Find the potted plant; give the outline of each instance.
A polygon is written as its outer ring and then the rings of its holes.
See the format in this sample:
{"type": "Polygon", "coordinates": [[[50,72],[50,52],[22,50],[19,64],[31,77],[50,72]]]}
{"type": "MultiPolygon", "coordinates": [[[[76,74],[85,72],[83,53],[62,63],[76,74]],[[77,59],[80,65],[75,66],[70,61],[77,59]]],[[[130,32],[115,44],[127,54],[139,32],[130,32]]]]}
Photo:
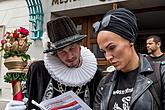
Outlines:
{"type": "Polygon", "coordinates": [[[11,32],[6,32],[3,39],[1,40],[0,51],[4,51],[4,55],[3,56],[5,60],[4,61],[4,65],[9,69],[4,77],[6,83],[7,82],[12,83],[13,89],[13,99],[18,100],[22,100],[22,95],[16,93],[22,92],[21,89],[20,82],[26,80],[26,74],[22,74],[27,72],[24,71],[28,63],[27,62],[30,58],[30,57],[27,53],[27,51],[29,47],[31,44],[28,39],[27,36],[29,35],[29,31],[26,29],[22,27],[16,29],[11,32]],[[16,85],[18,86],[15,86],[16,85]]]}

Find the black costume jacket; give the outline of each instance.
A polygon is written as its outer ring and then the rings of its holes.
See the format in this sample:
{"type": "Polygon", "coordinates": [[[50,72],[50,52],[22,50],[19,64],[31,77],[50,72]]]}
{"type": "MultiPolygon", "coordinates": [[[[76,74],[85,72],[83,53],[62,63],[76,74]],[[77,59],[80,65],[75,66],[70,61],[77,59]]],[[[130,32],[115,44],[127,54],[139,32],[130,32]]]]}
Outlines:
{"type": "MultiPolygon", "coordinates": [[[[39,103],[41,102],[43,97],[48,84],[51,78],[53,80],[53,84],[54,88],[58,88],[57,85],[58,82],[56,81],[52,78],[51,77],[46,68],[45,69],[44,61],[38,61],[33,63],[32,63],[29,68],[28,75],[27,85],[28,97],[28,105],[27,109],[30,110],[34,109],[38,109],[38,108],[30,102],[33,100],[34,100],[39,103]]],[[[82,93],[79,94],[79,97],[82,99],[87,98],[88,102],[86,102],[91,108],[93,107],[93,103],[95,94],[97,87],[98,84],[102,77],[102,74],[100,70],[97,70],[95,75],[93,79],[85,85],[82,88],[82,93]],[[88,87],[89,94],[88,92],[89,96],[85,97],[84,97],[85,93],[85,91],[88,87]]],[[[68,87],[67,86],[66,91],[73,90],[73,91],[77,89],[76,87],[68,87]]],[[[55,97],[61,94],[60,92],[55,89],[55,91],[53,95],[55,97]]]]}

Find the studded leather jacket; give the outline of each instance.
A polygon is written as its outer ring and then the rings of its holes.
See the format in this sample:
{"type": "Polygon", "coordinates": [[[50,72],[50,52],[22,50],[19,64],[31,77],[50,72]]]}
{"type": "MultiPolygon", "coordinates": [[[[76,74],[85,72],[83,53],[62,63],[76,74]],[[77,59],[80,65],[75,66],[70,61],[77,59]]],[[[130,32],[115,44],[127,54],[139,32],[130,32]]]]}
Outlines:
{"type": "MultiPolygon", "coordinates": [[[[153,86],[153,81],[145,76],[145,74],[149,74],[153,73],[153,69],[148,61],[143,55],[139,55],[140,59],[140,64],[136,81],[133,92],[131,96],[130,106],[130,110],[165,110],[165,65],[161,65],[161,73],[162,91],[162,97],[161,101],[162,105],[161,108],[158,106],[157,102],[154,98],[149,88],[152,86],[153,86]]],[[[109,101],[112,95],[113,90],[115,86],[117,79],[117,71],[114,71],[103,78],[100,83],[97,89],[96,95],[94,103],[94,107],[93,110],[108,110],[108,107],[109,101]]]]}

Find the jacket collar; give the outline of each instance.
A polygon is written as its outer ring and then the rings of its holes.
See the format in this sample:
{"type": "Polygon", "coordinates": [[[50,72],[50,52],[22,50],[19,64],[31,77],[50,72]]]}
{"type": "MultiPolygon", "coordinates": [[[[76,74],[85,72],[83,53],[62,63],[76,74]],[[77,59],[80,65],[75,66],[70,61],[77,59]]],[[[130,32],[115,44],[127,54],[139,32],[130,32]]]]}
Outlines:
{"type": "MultiPolygon", "coordinates": [[[[131,106],[140,95],[153,83],[151,79],[150,81],[150,79],[143,76],[144,75],[150,73],[154,72],[153,71],[153,69],[150,64],[146,57],[143,56],[145,55],[139,54],[140,63],[138,73],[137,80],[135,86],[134,93],[133,91],[132,97],[133,97],[131,101],[131,106]],[[140,87],[141,87],[141,89],[137,89],[140,87]]],[[[111,97],[112,93],[113,90],[116,83],[117,75],[117,71],[113,71],[115,72],[108,74],[107,79],[104,83],[107,86],[105,91],[106,91],[108,92],[105,92],[109,94],[105,94],[104,93],[103,98],[104,99],[102,103],[103,110],[107,110],[106,109],[108,105],[109,98],[111,97]],[[109,76],[110,77],[112,78],[109,79],[109,76]],[[108,83],[108,82],[110,81],[110,83],[108,83]],[[108,81],[108,80],[108,79],[110,80],[108,81]]]]}
{"type": "MultiPolygon", "coordinates": [[[[140,63],[138,73],[142,74],[151,73],[154,71],[150,63],[147,59],[148,58],[144,57],[145,56],[141,54],[137,54],[139,55],[140,63]]],[[[116,80],[117,75],[117,71],[114,71],[113,74],[112,78],[110,80],[112,83],[115,79],[116,80]]]]}
{"type": "Polygon", "coordinates": [[[130,104],[130,108],[131,108],[133,104],[146,90],[152,85],[153,81],[150,79],[146,77],[145,78],[145,74],[149,74],[153,72],[154,71],[152,67],[151,66],[150,62],[148,61],[146,57],[143,56],[145,55],[139,54],[140,62],[140,64],[138,72],[137,79],[135,85],[134,90],[132,94],[132,98],[130,104]]]}
{"type": "Polygon", "coordinates": [[[151,66],[151,65],[145,56],[144,58],[144,55],[140,54],[139,54],[140,62],[140,64],[138,72],[141,74],[145,74],[149,72],[150,72],[150,73],[154,71],[152,67],[151,66]]]}

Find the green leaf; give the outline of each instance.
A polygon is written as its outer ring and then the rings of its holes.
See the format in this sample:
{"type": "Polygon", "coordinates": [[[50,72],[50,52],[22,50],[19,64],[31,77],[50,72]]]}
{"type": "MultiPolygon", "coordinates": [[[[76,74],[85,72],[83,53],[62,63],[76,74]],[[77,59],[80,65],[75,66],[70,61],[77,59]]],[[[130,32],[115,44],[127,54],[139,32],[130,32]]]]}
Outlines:
{"type": "Polygon", "coordinates": [[[22,81],[26,81],[27,79],[27,75],[24,73],[6,73],[6,75],[4,75],[4,78],[5,82],[11,83],[11,82],[15,80],[22,81]]]}

